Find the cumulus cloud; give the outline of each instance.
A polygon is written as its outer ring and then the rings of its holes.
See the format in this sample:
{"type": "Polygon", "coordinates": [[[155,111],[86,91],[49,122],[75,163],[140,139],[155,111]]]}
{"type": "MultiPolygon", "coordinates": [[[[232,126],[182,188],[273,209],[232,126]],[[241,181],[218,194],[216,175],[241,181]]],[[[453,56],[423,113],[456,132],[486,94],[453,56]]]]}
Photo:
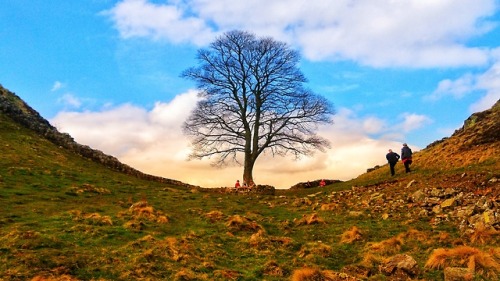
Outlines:
{"type": "Polygon", "coordinates": [[[122,38],[141,37],[170,40],[175,43],[188,42],[201,45],[211,41],[216,34],[234,29],[243,29],[291,43],[302,50],[306,58],[313,60],[352,60],[369,66],[442,67],[474,66],[487,64],[489,57],[488,49],[466,46],[467,40],[481,35],[494,28],[494,23],[488,21],[488,17],[494,14],[497,5],[495,0],[422,1],[418,0],[396,1],[389,0],[355,1],[344,0],[336,1],[307,0],[271,1],[264,0],[246,1],[220,0],[200,0],[168,1],[160,5],[146,0],[124,0],[119,2],[110,10],[104,13],[112,19],[122,38]],[[449,19],[451,14],[454,20],[443,20],[449,19]]]}
{"type": "Polygon", "coordinates": [[[476,87],[481,90],[485,93],[478,101],[470,106],[470,112],[477,112],[482,111],[488,109],[497,102],[500,98],[500,60],[489,69],[489,70],[482,74],[477,77],[476,83],[476,87]]]}
{"type": "Polygon", "coordinates": [[[456,99],[460,99],[468,95],[479,93],[481,95],[479,99],[469,107],[471,113],[485,110],[489,108],[493,105],[500,99],[500,61],[498,61],[483,73],[477,74],[468,73],[454,80],[448,79],[441,81],[431,95],[425,97],[424,99],[436,101],[448,97],[452,97],[456,99]]]}
{"type": "Polygon", "coordinates": [[[408,132],[416,130],[432,122],[431,118],[427,116],[413,113],[403,113],[401,116],[402,120],[403,119],[402,123],[395,127],[399,127],[403,132],[408,132]]]}
{"type": "Polygon", "coordinates": [[[203,19],[187,15],[182,6],[155,4],[145,0],[126,0],[116,4],[111,10],[104,12],[105,15],[109,15],[123,38],[140,37],[150,37],[154,39],[165,39],[177,43],[181,43],[190,42],[198,45],[207,43],[215,35],[203,19]]]}

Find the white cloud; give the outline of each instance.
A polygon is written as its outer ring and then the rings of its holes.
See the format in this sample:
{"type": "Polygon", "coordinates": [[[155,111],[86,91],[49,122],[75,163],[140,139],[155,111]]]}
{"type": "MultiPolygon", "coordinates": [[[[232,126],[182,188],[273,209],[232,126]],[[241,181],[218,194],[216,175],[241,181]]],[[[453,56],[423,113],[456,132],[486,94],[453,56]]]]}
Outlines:
{"type": "Polygon", "coordinates": [[[461,98],[473,90],[475,81],[475,76],[469,73],[464,75],[458,79],[455,80],[447,79],[440,81],[436,90],[430,95],[425,98],[432,100],[438,100],[442,98],[447,96],[451,96],[457,99],[461,98]]]}
{"type": "Polygon", "coordinates": [[[430,117],[423,115],[412,113],[403,113],[400,117],[404,120],[395,128],[399,128],[402,131],[407,133],[408,132],[416,130],[428,124],[432,123],[432,119],[430,117]]]}
{"type": "Polygon", "coordinates": [[[369,117],[363,121],[363,128],[367,133],[371,134],[375,134],[379,133],[385,129],[386,125],[384,121],[378,118],[374,117],[369,117]]]}
{"type": "Polygon", "coordinates": [[[52,92],[56,91],[66,86],[61,82],[59,81],[55,81],[54,84],[51,89],[52,92]]]}
{"type": "Polygon", "coordinates": [[[362,1],[338,0],[339,1],[305,0],[271,1],[265,0],[244,1],[222,0],[201,0],[169,1],[163,4],[155,4],[151,1],[143,0],[125,0],[116,4],[114,8],[106,12],[113,20],[122,37],[146,37],[169,40],[175,43],[184,42],[191,42],[198,45],[211,41],[217,33],[233,29],[242,29],[252,31],[259,35],[267,35],[292,44],[302,49],[306,58],[314,60],[348,59],[370,66],[441,67],[474,66],[487,64],[489,57],[488,49],[467,46],[466,41],[490,31],[495,25],[486,19],[494,13],[497,5],[496,0],[477,0],[433,1],[412,0],[402,1],[384,0],[362,1]]]}
{"type": "Polygon", "coordinates": [[[482,74],[477,77],[476,87],[481,90],[485,91],[485,95],[481,97],[478,101],[470,106],[470,112],[477,112],[485,110],[491,108],[500,98],[500,61],[496,62],[489,70],[482,74]]]}
{"type": "Polygon", "coordinates": [[[431,95],[424,97],[425,99],[432,100],[438,100],[450,96],[456,99],[460,99],[468,95],[475,93],[479,93],[484,94],[475,102],[469,108],[471,113],[481,111],[488,109],[500,99],[500,61],[498,61],[482,74],[474,74],[468,73],[454,80],[448,79],[439,82],[438,86],[431,95]]]}
{"type": "Polygon", "coordinates": [[[186,16],[186,11],[179,6],[155,4],[145,0],[126,0],[116,4],[114,8],[103,13],[112,18],[120,34],[123,38],[139,37],[150,37],[154,39],[166,39],[175,43],[191,42],[198,45],[207,43],[214,35],[210,28],[206,25],[204,20],[191,16],[186,16]]]}
{"type": "Polygon", "coordinates": [[[82,104],[82,100],[70,93],[66,93],[58,99],[58,101],[68,107],[75,108],[79,108],[82,104]]]}

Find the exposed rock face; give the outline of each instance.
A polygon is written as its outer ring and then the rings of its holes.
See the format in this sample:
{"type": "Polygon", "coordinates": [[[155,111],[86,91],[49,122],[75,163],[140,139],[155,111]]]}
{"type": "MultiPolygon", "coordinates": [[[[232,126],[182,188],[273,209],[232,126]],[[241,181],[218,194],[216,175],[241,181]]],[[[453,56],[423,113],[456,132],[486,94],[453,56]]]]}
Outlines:
{"type": "Polygon", "coordinates": [[[143,179],[176,185],[189,187],[190,185],[179,181],[151,175],[146,174],[120,162],[117,158],[105,154],[101,151],[93,149],[88,146],[76,143],[69,134],[61,133],[38,113],[15,94],[7,90],[0,85],[0,112],[8,116],[19,124],[31,130],[55,144],[84,157],[101,164],[108,168],[117,171],[143,179]]]}

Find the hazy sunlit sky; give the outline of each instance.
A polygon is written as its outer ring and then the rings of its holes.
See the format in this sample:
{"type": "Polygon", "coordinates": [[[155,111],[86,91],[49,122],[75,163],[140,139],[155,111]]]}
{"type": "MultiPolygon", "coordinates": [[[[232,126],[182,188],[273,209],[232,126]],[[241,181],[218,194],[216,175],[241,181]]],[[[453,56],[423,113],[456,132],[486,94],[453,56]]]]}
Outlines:
{"type": "MultiPolygon", "coordinates": [[[[3,0],[0,9],[0,84],[18,95],[61,131],[71,134],[76,141],[114,156],[123,162],[144,172],[207,187],[229,186],[242,177],[242,167],[212,168],[209,160],[186,160],[190,150],[189,142],[181,132],[181,125],[195,105],[197,98],[193,82],[179,77],[182,71],[196,64],[196,51],[212,42],[217,36],[229,30],[240,29],[288,43],[302,54],[300,68],[308,79],[307,87],[331,100],[335,107],[334,125],[320,128],[319,134],[331,141],[331,149],[297,161],[292,158],[275,158],[265,155],[257,160],[254,176],[255,182],[285,188],[299,182],[324,178],[348,180],[379,164],[386,164],[385,155],[390,147],[398,153],[404,141],[415,151],[453,133],[471,113],[490,108],[500,97],[500,1],[490,0],[234,0],[125,0],[121,1],[101,0],[62,1],[50,0],[3,0]]],[[[436,159],[445,165],[447,159],[436,159]]]]}

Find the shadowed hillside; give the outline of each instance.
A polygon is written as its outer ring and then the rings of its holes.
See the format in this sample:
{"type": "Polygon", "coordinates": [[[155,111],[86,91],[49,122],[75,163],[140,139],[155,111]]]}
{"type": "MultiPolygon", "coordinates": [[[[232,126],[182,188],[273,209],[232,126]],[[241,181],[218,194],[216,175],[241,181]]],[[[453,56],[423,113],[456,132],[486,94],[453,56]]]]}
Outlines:
{"type": "Polygon", "coordinates": [[[19,124],[31,130],[40,136],[52,142],[57,145],[69,150],[83,157],[102,164],[106,167],[120,172],[140,178],[150,180],[179,185],[190,186],[179,181],[164,178],[145,174],[131,167],[120,162],[113,156],[107,155],[100,151],[93,149],[88,146],[76,143],[69,134],[61,133],[46,120],[39,115],[39,114],[16,95],[4,88],[0,84],[0,113],[4,114],[19,124]]]}
{"type": "Polygon", "coordinates": [[[500,246],[499,125],[499,102],[490,110],[472,115],[452,136],[436,142],[414,155],[413,173],[405,174],[401,163],[397,164],[396,175],[392,178],[386,165],[346,182],[336,182],[321,188],[278,190],[276,195],[226,192],[222,189],[206,189],[190,187],[176,181],[147,176],[127,166],[122,166],[113,158],[75,143],[70,136],[60,134],[19,98],[2,88],[0,99],[0,262],[0,280],[291,280],[295,281],[318,280],[497,280],[500,275],[500,246]]]}

